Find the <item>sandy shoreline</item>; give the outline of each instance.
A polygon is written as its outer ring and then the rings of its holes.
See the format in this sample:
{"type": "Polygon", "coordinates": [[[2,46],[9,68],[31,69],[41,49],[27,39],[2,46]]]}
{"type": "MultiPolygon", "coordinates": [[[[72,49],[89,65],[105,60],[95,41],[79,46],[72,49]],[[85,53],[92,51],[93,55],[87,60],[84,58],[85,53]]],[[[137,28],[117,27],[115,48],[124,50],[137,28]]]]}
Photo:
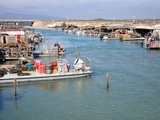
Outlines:
{"type": "Polygon", "coordinates": [[[53,28],[44,27],[40,27],[28,26],[24,26],[24,28],[32,29],[36,29],[47,30],[53,30],[53,28]]]}
{"type": "MultiPolygon", "coordinates": [[[[124,35],[124,30],[130,31],[131,30],[135,29],[132,35],[128,36],[129,38],[133,36],[135,37],[135,36],[139,38],[143,37],[151,31],[155,29],[154,28],[153,26],[160,23],[152,21],[140,21],[135,23],[132,21],[35,21],[32,26],[25,26],[25,28],[32,29],[50,30],[62,30],[63,32],[70,33],[74,33],[78,35],[87,35],[95,37],[100,37],[98,38],[103,39],[103,36],[110,33],[114,31],[118,38],[119,39],[126,39],[124,35]],[[121,33],[119,32],[116,31],[121,31],[121,33]],[[137,29],[138,31],[138,32],[136,31],[137,29]],[[122,35],[119,35],[120,34],[122,35]]],[[[137,39],[136,40],[137,42],[137,39]]]]}
{"type": "Polygon", "coordinates": [[[37,20],[39,21],[35,21],[32,26],[30,26],[28,27],[27,25],[27,28],[31,28],[42,29],[52,30],[54,28],[49,28],[48,25],[60,25],[65,23],[66,26],[71,26],[71,25],[79,27],[91,26],[94,27],[110,26],[117,26],[121,25],[128,26],[138,26],[149,27],[160,23],[160,21],[155,22],[153,21],[138,21],[135,23],[132,22],[134,21],[43,21],[37,20]]]}

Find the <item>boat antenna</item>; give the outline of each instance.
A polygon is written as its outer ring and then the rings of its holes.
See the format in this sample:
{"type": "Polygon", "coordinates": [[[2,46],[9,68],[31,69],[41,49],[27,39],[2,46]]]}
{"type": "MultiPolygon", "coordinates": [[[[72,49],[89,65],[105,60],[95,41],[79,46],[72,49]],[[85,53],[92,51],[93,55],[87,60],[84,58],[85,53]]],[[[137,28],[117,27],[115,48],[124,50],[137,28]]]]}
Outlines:
{"type": "Polygon", "coordinates": [[[77,48],[76,46],[76,58],[79,58],[78,46],[77,48]]]}

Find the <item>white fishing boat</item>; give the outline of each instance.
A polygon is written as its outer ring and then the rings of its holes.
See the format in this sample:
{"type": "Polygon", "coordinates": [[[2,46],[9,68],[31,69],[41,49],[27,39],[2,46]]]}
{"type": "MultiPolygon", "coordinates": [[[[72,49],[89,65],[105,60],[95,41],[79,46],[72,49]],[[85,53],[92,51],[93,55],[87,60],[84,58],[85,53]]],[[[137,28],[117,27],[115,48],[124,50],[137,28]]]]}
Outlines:
{"type": "Polygon", "coordinates": [[[152,41],[148,41],[144,40],[142,44],[143,47],[149,49],[160,49],[160,41],[156,40],[152,41]]]}
{"type": "MultiPolygon", "coordinates": [[[[10,74],[4,75],[4,76],[0,78],[0,84],[7,84],[11,83],[11,85],[14,81],[15,80],[19,83],[29,82],[44,81],[54,80],[63,79],[74,78],[83,77],[90,76],[92,72],[91,70],[87,71],[74,71],[63,74],[40,74],[35,72],[27,71],[27,74],[23,76],[19,76],[16,74],[10,74]]],[[[26,73],[25,71],[24,73],[26,73]]]]}
{"type": "Polygon", "coordinates": [[[15,65],[10,66],[2,65],[1,64],[0,71],[0,76],[1,74],[0,80],[0,84],[7,84],[11,83],[12,84],[15,80],[19,83],[24,83],[40,81],[44,81],[61,79],[74,78],[90,76],[92,73],[92,63],[90,59],[86,57],[81,57],[83,58],[76,57],[73,63],[74,64],[68,64],[68,62],[66,59],[62,58],[60,58],[54,61],[49,64],[42,64],[40,60],[35,60],[34,64],[26,64],[26,68],[22,67],[23,66],[18,67],[15,65]],[[33,68],[35,69],[32,69],[33,68]]]}
{"type": "Polygon", "coordinates": [[[155,25],[154,28],[154,30],[152,34],[151,35],[151,36],[146,37],[144,41],[141,41],[141,46],[145,47],[143,48],[152,49],[160,49],[160,31],[159,27],[160,25],[155,25]]]}
{"type": "Polygon", "coordinates": [[[109,34],[101,35],[100,36],[100,40],[120,40],[119,36],[117,34],[113,33],[107,33],[109,34]]]}
{"type": "Polygon", "coordinates": [[[53,56],[64,55],[66,50],[64,46],[58,43],[57,43],[53,45],[47,45],[43,44],[43,51],[34,51],[33,54],[34,57],[39,57],[48,56],[46,57],[50,56],[53,56]]]}
{"type": "Polygon", "coordinates": [[[106,35],[102,36],[104,37],[100,37],[101,40],[121,40],[117,37],[110,37],[106,35]]]}

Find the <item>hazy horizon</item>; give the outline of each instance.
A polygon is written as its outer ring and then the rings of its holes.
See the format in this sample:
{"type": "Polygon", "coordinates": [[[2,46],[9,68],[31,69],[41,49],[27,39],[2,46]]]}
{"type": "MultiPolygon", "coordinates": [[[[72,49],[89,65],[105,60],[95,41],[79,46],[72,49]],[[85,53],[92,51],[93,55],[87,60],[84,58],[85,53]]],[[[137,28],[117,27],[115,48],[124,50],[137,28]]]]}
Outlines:
{"type": "Polygon", "coordinates": [[[151,0],[133,0],[135,1],[129,0],[121,0],[123,1],[115,0],[60,0],[62,1],[56,0],[44,0],[46,1],[40,0],[33,0],[35,1],[24,0],[18,1],[20,0],[11,0],[3,1],[5,0],[0,0],[0,7],[1,13],[5,14],[10,13],[23,14],[34,15],[49,16],[53,17],[54,16],[61,18],[81,20],[88,20],[97,18],[108,19],[114,19],[112,20],[121,19],[159,19],[160,17],[158,13],[160,10],[160,0],[155,1],[151,0]]]}

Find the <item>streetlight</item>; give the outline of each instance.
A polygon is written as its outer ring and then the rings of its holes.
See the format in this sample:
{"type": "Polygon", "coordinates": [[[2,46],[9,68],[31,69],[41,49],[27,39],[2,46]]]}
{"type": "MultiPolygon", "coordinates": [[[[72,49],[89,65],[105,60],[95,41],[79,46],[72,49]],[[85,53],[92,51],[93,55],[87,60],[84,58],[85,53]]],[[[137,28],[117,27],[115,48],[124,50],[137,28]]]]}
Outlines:
{"type": "Polygon", "coordinates": [[[68,22],[68,14],[66,15],[67,19],[67,24],[68,22]]]}
{"type": "Polygon", "coordinates": [[[137,16],[132,16],[133,18],[133,24],[135,21],[135,17],[137,16]]]}
{"type": "Polygon", "coordinates": [[[154,17],[154,22],[156,25],[156,17],[154,17]]]}
{"type": "Polygon", "coordinates": [[[115,21],[115,17],[113,17],[113,23],[115,21]]]}

